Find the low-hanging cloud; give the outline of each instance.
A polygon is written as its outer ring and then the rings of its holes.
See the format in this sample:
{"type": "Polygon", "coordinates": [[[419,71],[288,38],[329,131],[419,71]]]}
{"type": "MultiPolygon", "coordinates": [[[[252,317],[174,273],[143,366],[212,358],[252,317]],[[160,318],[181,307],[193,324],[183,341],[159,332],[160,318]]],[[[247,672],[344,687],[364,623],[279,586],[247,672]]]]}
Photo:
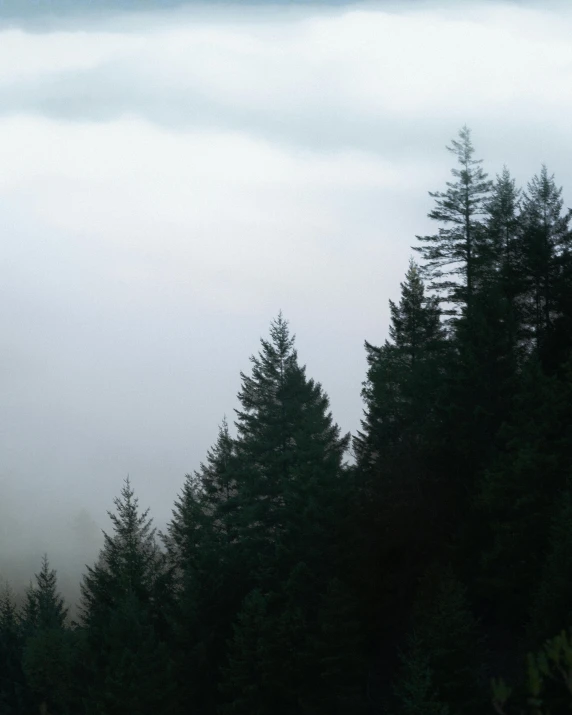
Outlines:
{"type": "Polygon", "coordinates": [[[493,174],[506,162],[523,184],[545,161],[569,191],[572,175],[565,151],[572,96],[563,90],[572,81],[571,12],[564,8],[556,17],[547,5],[480,3],[459,5],[432,2],[348,5],[216,11],[202,6],[147,12],[79,11],[5,17],[0,39],[0,199],[4,241],[0,275],[0,298],[4,306],[0,358],[0,437],[3,510],[11,533],[24,533],[18,506],[27,504],[26,519],[39,527],[19,542],[30,553],[65,542],[84,507],[99,525],[128,472],[141,499],[164,522],[185,473],[199,466],[225,412],[231,420],[240,374],[280,307],[297,333],[300,357],[331,396],[334,415],[344,430],[359,428],[360,388],[365,372],[363,341],[382,342],[388,326],[387,298],[395,298],[417,233],[430,231],[428,190],[439,189],[449,177],[450,160],[444,146],[464,122],[473,127],[477,151],[493,174]]]}

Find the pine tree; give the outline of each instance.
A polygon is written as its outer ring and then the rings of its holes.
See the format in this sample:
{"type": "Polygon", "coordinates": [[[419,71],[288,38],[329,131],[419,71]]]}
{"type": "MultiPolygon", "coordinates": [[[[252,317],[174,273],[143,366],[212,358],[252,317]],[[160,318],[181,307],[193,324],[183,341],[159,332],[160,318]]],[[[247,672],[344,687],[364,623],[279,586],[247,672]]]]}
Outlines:
{"type": "Polygon", "coordinates": [[[165,580],[166,570],[166,561],[158,546],[156,539],[156,531],[149,516],[149,509],[140,514],[137,499],[131,486],[129,478],[127,478],[121,491],[121,496],[114,500],[116,513],[108,512],[113,528],[113,534],[104,533],[105,542],[100,554],[98,561],[94,567],[88,567],[82,583],[82,597],[81,610],[83,623],[88,627],[96,624],[103,615],[103,622],[108,609],[114,607],[121,599],[129,594],[135,594],[145,606],[157,606],[157,587],[165,580]]]}
{"type": "Polygon", "coordinates": [[[13,592],[6,583],[0,594],[0,712],[10,715],[19,715],[31,711],[32,706],[31,697],[22,667],[22,656],[24,641],[18,610],[16,606],[13,592]]]}
{"type": "Polygon", "coordinates": [[[322,712],[329,715],[342,715],[349,712],[357,714],[364,711],[364,678],[365,666],[363,628],[360,617],[358,601],[352,590],[338,578],[333,578],[328,585],[326,593],[322,597],[319,608],[316,631],[309,636],[311,661],[317,671],[317,677],[312,678],[312,687],[305,699],[310,712],[322,712]]]}
{"type": "Polygon", "coordinates": [[[484,229],[483,220],[492,185],[481,167],[482,160],[475,160],[470,130],[465,126],[459,131],[459,140],[453,140],[448,150],[456,156],[459,167],[451,169],[456,181],[447,182],[447,191],[430,192],[430,196],[435,199],[436,206],[429,214],[430,218],[443,224],[436,235],[416,237],[425,244],[414,248],[425,259],[424,272],[433,279],[428,288],[436,291],[444,302],[451,303],[452,307],[443,312],[453,315],[458,314],[459,308],[470,308],[474,294],[480,282],[489,269],[492,257],[492,252],[484,229]]]}
{"type": "Polygon", "coordinates": [[[436,391],[439,382],[440,364],[445,347],[445,335],[440,320],[440,312],[436,298],[427,298],[417,265],[411,260],[405,279],[401,284],[401,298],[398,305],[390,301],[391,322],[389,333],[392,342],[388,341],[381,347],[375,347],[366,341],[367,360],[369,368],[362,392],[366,405],[365,418],[362,422],[363,430],[354,441],[354,447],[359,456],[359,463],[362,469],[371,468],[389,446],[395,447],[401,443],[406,451],[418,444],[434,412],[436,391]]]}
{"type": "Polygon", "coordinates": [[[228,424],[225,417],[214,445],[208,452],[206,462],[202,463],[199,470],[186,476],[182,492],[176,501],[173,511],[173,517],[168,528],[167,540],[172,560],[182,567],[201,559],[209,541],[213,548],[223,544],[229,545],[235,540],[232,509],[237,492],[236,479],[235,450],[234,442],[229,433],[228,424]]]}
{"type": "Polygon", "coordinates": [[[68,613],[68,608],[64,605],[64,600],[58,592],[57,587],[57,576],[56,571],[50,568],[48,557],[46,553],[42,558],[41,571],[35,575],[36,583],[28,589],[23,609],[23,623],[26,630],[32,631],[47,629],[64,629],[68,613]]]}
{"type": "Polygon", "coordinates": [[[357,459],[358,505],[355,511],[355,530],[361,541],[353,547],[358,557],[354,559],[369,623],[374,631],[377,625],[382,629],[386,611],[392,612],[396,623],[405,616],[416,582],[427,563],[440,548],[449,525],[444,509],[449,509],[450,495],[443,496],[441,470],[434,468],[440,461],[438,441],[442,432],[443,410],[441,404],[446,365],[449,358],[450,346],[441,323],[437,300],[426,296],[418,267],[412,260],[401,288],[400,303],[390,303],[392,322],[389,330],[390,338],[379,349],[366,342],[368,370],[362,393],[365,403],[365,415],[360,432],[354,442],[357,459]]]}
{"type": "Polygon", "coordinates": [[[242,409],[237,411],[238,438],[236,444],[239,473],[237,477],[237,498],[239,505],[239,537],[252,571],[260,578],[277,578],[289,572],[301,557],[313,568],[324,571],[331,564],[333,541],[348,488],[341,462],[349,443],[349,435],[342,436],[329,411],[329,401],[320,384],[306,377],[305,368],[299,365],[294,347],[294,338],[290,336],[287,323],[281,315],[271,325],[270,340],[262,340],[261,354],[252,357],[252,375],[241,374],[242,388],[238,395],[242,409]]]}
{"type": "Polygon", "coordinates": [[[523,344],[522,325],[523,317],[522,313],[523,273],[522,228],[520,213],[521,191],[517,189],[515,180],[511,176],[509,171],[505,166],[501,175],[497,175],[490,199],[486,206],[488,215],[487,219],[486,230],[494,247],[496,270],[496,283],[506,302],[506,312],[502,318],[510,347],[515,353],[523,344]]]}
{"type": "Polygon", "coordinates": [[[549,175],[546,166],[543,166],[539,175],[535,176],[528,185],[522,204],[523,246],[523,266],[525,286],[525,323],[528,329],[528,336],[534,347],[542,353],[557,320],[559,316],[558,295],[559,275],[562,269],[562,256],[568,254],[572,243],[572,237],[569,224],[572,217],[572,211],[563,212],[562,189],[557,187],[553,176],[549,175]]]}
{"type": "Polygon", "coordinates": [[[246,598],[233,626],[234,634],[229,643],[229,662],[223,673],[220,689],[226,704],[222,707],[222,712],[250,715],[263,715],[268,712],[281,712],[280,692],[275,692],[273,679],[268,682],[267,670],[263,670],[268,662],[265,638],[272,625],[269,618],[267,598],[256,588],[246,598]]]}
{"type": "Polygon", "coordinates": [[[363,711],[362,678],[363,672],[361,626],[356,615],[356,606],[347,588],[337,578],[331,581],[323,594],[316,593],[316,578],[304,563],[298,563],[278,592],[264,593],[255,588],[247,597],[233,627],[233,637],[229,643],[229,660],[223,674],[220,690],[228,700],[222,712],[247,714],[273,712],[288,715],[293,712],[330,715],[363,711]]]}
{"type": "Polygon", "coordinates": [[[26,637],[22,660],[24,670],[29,687],[39,705],[40,712],[62,711],[74,701],[75,669],[77,645],[74,635],[66,626],[68,610],[57,588],[57,574],[50,566],[47,555],[43,556],[40,573],[35,574],[35,584],[28,589],[22,613],[22,628],[26,637]]]}
{"type": "Polygon", "coordinates": [[[572,533],[572,496],[569,490],[558,494],[555,501],[548,546],[541,573],[531,605],[529,622],[527,630],[527,641],[533,649],[538,648],[545,640],[547,636],[572,623],[572,533]]]}
{"type": "Polygon", "coordinates": [[[400,706],[400,711],[405,715],[449,715],[451,711],[448,705],[441,701],[434,680],[434,675],[430,665],[430,654],[427,645],[414,632],[409,636],[406,653],[401,654],[401,665],[402,671],[401,678],[396,687],[396,696],[400,706]]]}
{"type": "Polygon", "coordinates": [[[158,547],[155,529],[146,509],[142,514],[128,478],[115,502],[116,513],[108,512],[113,526],[113,534],[104,533],[104,544],[96,565],[88,568],[83,580],[81,609],[82,625],[86,629],[92,682],[87,703],[88,715],[104,712],[109,715],[133,712],[154,714],[159,710],[165,713],[173,712],[173,690],[172,665],[168,650],[170,601],[170,575],[165,556],[158,547]]]}
{"type": "Polygon", "coordinates": [[[467,600],[466,590],[447,567],[443,572],[430,570],[421,585],[413,615],[413,627],[408,650],[403,657],[403,675],[397,686],[397,694],[405,713],[449,712],[480,713],[487,704],[487,681],[482,665],[485,661],[484,646],[478,623],[472,613],[467,600]]]}
{"type": "Polygon", "coordinates": [[[249,574],[251,588],[234,623],[234,634],[229,646],[229,660],[220,685],[230,712],[306,712],[322,681],[318,665],[321,659],[312,657],[312,643],[319,643],[320,610],[330,582],[341,568],[341,534],[352,482],[342,462],[349,438],[342,437],[328,410],[329,402],[320,385],[307,377],[299,363],[287,323],[281,315],[271,325],[270,340],[263,340],[260,354],[251,358],[253,366],[251,375],[242,374],[241,408],[237,413],[235,512],[237,516],[236,550],[244,572],[249,574]]]}
{"type": "Polygon", "coordinates": [[[530,605],[531,584],[539,584],[548,546],[550,522],[555,501],[569,486],[569,465],[572,458],[572,440],[570,434],[572,395],[572,369],[570,364],[560,377],[544,375],[538,361],[531,361],[523,373],[519,391],[514,396],[510,418],[499,433],[500,452],[481,476],[478,493],[479,515],[484,524],[489,524],[488,535],[483,535],[482,560],[482,589],[496,605],[497,616],[520,635],[530,605]]]}
{"type": "Polygon", "coordinates": [[[234,501],[236,496],[235,471],[235,448],[225,419],[220,427],[217,440],[199,470],[187,476],[181,493],[176,502],[166,538],[166,542],[171,561],[176,566],[177,582],[176,637],[180,695],[183,699],[192,700],[202,712],[212,712],[215,707],[218,672],[225,656],[226,641],[231,635],[231,623],[244,596],[244,574],[236,557],[234,501]]]}

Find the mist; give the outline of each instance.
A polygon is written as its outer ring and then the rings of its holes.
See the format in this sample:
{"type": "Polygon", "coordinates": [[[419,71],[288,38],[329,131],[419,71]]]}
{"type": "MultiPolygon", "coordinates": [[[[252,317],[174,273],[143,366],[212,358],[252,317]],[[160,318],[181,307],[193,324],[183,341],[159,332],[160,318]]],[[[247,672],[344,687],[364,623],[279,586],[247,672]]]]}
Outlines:
{"type": "Polygon", "coordinates": [[[175,2],[147,3],[77,2],[26,3],[6,0],[0,8],[0,207],[3,217],[1,273],[2,322],[0,432],[0,575],[23,590],[47,552],[70,602],[77,599],[80,574],[96,558],[113,501],[128,474],[141,502],[164,529],[186,474],[200,466],[225,414],[232,425],[241,371],[247,371],[272,318],[282,310],[295,333],[300,360],[329,394],[334,417],[344,431],[358,431],[363,408],[360,392],[366,369],[364,339],[380,345],[388,335],[388,297],[396,298],[416,236],[430,231],[428,194],[449,179],[450,158],[444,148],[463,123],[472,126],[477,153],[492,177],[506,164],[524,186],[545,161],[559,185],[572,186],[572,169],[567,155],[572,77],[572,11],[566,3],[489,3],[391,2],[252,3],[249,7],[175,2]]]}

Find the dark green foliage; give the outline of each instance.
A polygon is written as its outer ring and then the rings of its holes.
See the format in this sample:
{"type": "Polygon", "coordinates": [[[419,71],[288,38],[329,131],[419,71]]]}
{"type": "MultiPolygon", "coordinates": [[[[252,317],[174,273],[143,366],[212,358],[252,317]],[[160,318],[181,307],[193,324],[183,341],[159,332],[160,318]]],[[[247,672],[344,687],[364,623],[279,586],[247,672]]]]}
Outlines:
{"type": "Polygon", "coordinates": [[[487,204],[487,219],[486,230],[490,238],[490,243],[493,253],[493,265],[496,271],[489,282],[489,286],[494,285],[496,299],[503,302],[504,312],[491,322],[490,329],[496,327],[504,332],[506,341],[516,360],[518,356],[521,362],[523,349],[526,353],[526,338],[522,330],[524,303],[522,297],[525,287],[523,267],[522,224],[520,213],[521,192],[505,166],[501,175],[497,176],[490,199],[487,204]]]}
{"type": "Polygon", "coordinates": [[[564,267],[563,259],[568,256],[571,240],[570,227],[571,211],[563,212],[562,189],[557,188],[553,176],[549,176],[547,169],[543,166],[540,175],[533,177],[524,195],[521,215],[524,295],[524,324],[528,330],[528,337],[543,356],[556,320],[560,317],[559,294],[559,277],[564,267]]]}
{"type": "Polygon", "coordinates": [[[528,654],[526,661],[526,674],[521,685],[513,689],[501,679],[494,679],[492,685],[494,708],[499,715],[523,715],[527,713],[534,715],[562,715],[569,712],[572,705],[572,633],[562,631],[559,635],[546,641],[540,651],[528,654]]]}
{"type": "Polygon", "coordinates": [[[48,557],[44,555],[40,572],[35,575],[35,584],[28,589],[23,609],[23,624],[25,629],[32,632],[51,629],[63,630],[66,622],[68,610],[64,605],[64,601],[57,589],[57,578],[56,571],[50,568],[48,557]]]}
{"type": "MultiPolygon", "coordinates": [[[[436,290],[444,301],[460,307],[470,307],[474,293],[478,289],[480,281],[487,275],[492,257],[491,242],[483,224],[483,220],[492,185],[480,165],[482,161],[473,159],[474,151],[469,128],[460,129],[458,140],[453,140],[448,150],[457,157],[458,167],[451,170],[456,181],[447,182],[447,191],[429,193],[435,200],[435,207],[428,216],[442,224],[436,235],[416,237],[426,245],[415,247],[425,261],[424,270],[431,279],[430,288],[436,290]]],[[[454,307],[444,312],[455,315],[456,311],[454,307]]]]}
{"type": "Polygon", "coordinates": [[[402,668],[402,675],[396,689],[396,693],[399,704],[399,711],[406,715],[449,715],[450,709],[448,705],[441,700],[435,682],[434,672],[430,665],[431,659],[425,643],[413,632],[409,639],[407,652],[401,656],[402,668]]]}
{"type": "Polygon", "coordinates": [[[534,584],[538,584],[548,544],[550,523],[556,498],[569,486],[569,467],[572,456],[572,386],[571,373],[567,369],[560,378],[544,376],[538,363],[531,363],[524,374],[520,391],[515,399],[511,418],[501,432],[504,448],[489,469],[484,472],[479,495],[482,516],[490,525],[490,543],[484,542],[482,551],[486,589],[499,603],[499,612],[506,622],[522,623],[529,606],[529,594],[534,584]]]}
{"type": "Polygon", "coordinates": [[[569,491],[557,494],[553,508],[553,518],[549,538],[549,542],[537,587],[531,602],[530,619],[527,631],[527,639],[531,646],[537,648],[543,641],[547,633],[556,632],[561,623],[572,623],[572,497],[569,491]]]}
{"type": "MultiPolygon", "coordinates": [[[[285,713],[302,708],[313,713],[321,696],[321,709],[325,708],[324,684],[328,676],[319,669],[320,659],[315,654],[327,631],[320,620],[320,607],[343,560],[341,539],[351,486],[350,472],[341,464],[350,437],[342,437],[328,410],[328,399],[319,384],[305,376],[305,367],[300,367],[286,321],[281,316],[271,325],[270,340],[263,340],[260,354],[252,358],[252,375],[242,375],[241,408],[238,412],[236,450],[236,491],[231,504],[236,519],[235,554],[245,575],[244,586],[251,589],[234,621],[229,660],[221,686],[227,700],[227,708],[247,711],[257,706],[285,713]]],[[[342,658],[358,659],[355,649],[348,653],[343,643],[337,643],[342,658]]]]}
{"type": "Polygon", "coordinates": [[[77,633],[68,629],[66,625],[68,610],[58,590],[56,571],[50,568],[48,557],[44,554],[40,572],[35,575],[35,583],[28,589],[22,611],[21,626],[25,639],[22,657],[22,664],[28,686],[41,712],[45,708],[50,712],[54,709],[58,712],[67,712],[69,706],[77,702],[76,694],[77,658],[79,653],[77,633]]]}
{"type": "Polygon", "coordinates": [[[113,527],[113,534],[105,534],[105,542],[96,565],[88,568],[82,584],[82,624],[87,633],[89,677],[91,681],[86,707],[89,714],[135,712],[140,713],[173,712],[173,682],[170,654],[167,645],[170,604],[170,576],[165,556],[159,549],[148,510],[141,514],[132,488],[127,478],[119,498],[115,498],[116,513],[109,513],[113,527]]]}
{"type": "Polygon", "coordinates": [[[357,714],[364,711],[364,683],[365,661],[363,654],[363,636],[358,601],[353,593],[341,580],[334,578],[330,582],[319,608],[315,633],[311,638],[310,649],[311,659],[318,671],[309,694],[306,699],[307,712],[325,712],[333,715],[351,712],[357,714]]]}
{"type": "Polygon", "coordinates": [[[339,508],[343,503],[345,486],[342,459],[349,443],[349,436],[342,437],[328,410],[329,402],[320,384],[306,377],[304,368],[298,364],[293,338],[289,333],[287,323],[281,316],[271,325],[270,340],[263,340],[260,355],[252,357],[252,375],[242,374],[242,388],[239,394],[241,408],[237,413],[238,440],[236,444],[239,467],[237,500],[239,505],[238,536],[246,554],[254,557],[249,567],[263,579],[269,568],[274,573],[283,566],[286,575],[298,559],[298,554],[303,550],[307,563],[311,552],[312,567],[321,568],[331,557],[331,535],[336,526],[339,508]]]}
{"type": "Polygon", "coordinates": [[[202,711],[210,712],[215,706],[219,670],[226,656],[226,641],[231,632],[231,623],[244,595],[245,572],[236,554],[236,471],[234,443],[224,420],[213,448],[208,452],[206,461],[194,475],[187,475],[183,489],[175,505],[166,540],[170,559],[176,570],[177,595],[175,647],[180,694],[183,700],[193,700],[202,711]]]}
{"type": "Polygon", "coordinates": [[[22,658],[24,641],[18,612],[11,589],[6,584],[0,594],[0,712],[10,715],[20,715],[31,711],[31,699],[22,665],[22,658]]]}
{"type": "Polygon", "coordinates": [[[248,595],[233,627],[233,637],[229,643],[229,661],[220,690],[227,697],[223,712],[252,713],[278,712],[285,715],[293,712],[308,713],[361,713],[363,706],[363,685],[362,638],[356,603],[347,588],[338,580],[332,580],[323,595],[316,594],[316,580],[304,564],[298,564],[279,592],[264,594],[257,588],[248,595]]]}
{"type": "Polygon", "coordinates": [[[76,677],[78,673],[77,660],[80,651],[76,632],[56,627],[40,628],[27,638],[23,652],[22,663],[28,686],[39,708],[46,707],[49,712],[70,712],[70,706],[82,701],[78,698],[76,677]]]}
{"type": "Polygon", "coordinates": [[[298,610],[282,600],[263,595],[259,590],[254,590],[247,597],[237,617],[233,637],[229,644],[229,663],[220,689],[226,697],[227,704],[221,711],[228,712],[261,715],[270,711],[285,715],[299,708],[300,678],[304,663],[305,626],[302,614],[298,610]]]}
{"type": "Polygon", "coordinates": [[[404,713],[423,713],[426,706],[430,712],[441,713],[451,712],[476,713],[482,712],[487,700],[487,682],[484,676],[483,667],[485,652],[478,624],[469,607],[465,590],[452,573],[446,572],[441,576],[432,573],[422,586],[413,616],[413,630],[407,651],[403,658],[404,673],[396,691],[404,713]]]}
{"type": "Polygon", "coordinates": [[[437,380],[442,368],[441,364],[446,348],[444,332],[440,320],[440,312],[436,299],[427,298],[417,265],[411,260],[405,281],[401,285],[401,298],[399,304],[389,301],[392,320],[389,330],[390,338],[382,347],[376,347],[366,342],[368,372],[362,393],[366,404],[365,418],[362,423],[363,431],[353,443],[358,454],[361,469],[366,470],[374,466],[385,449],[389,446],[402,452],[419,447],[419,442],[429,430],[428,426],[435,417],[435,393],[437,380]]]}

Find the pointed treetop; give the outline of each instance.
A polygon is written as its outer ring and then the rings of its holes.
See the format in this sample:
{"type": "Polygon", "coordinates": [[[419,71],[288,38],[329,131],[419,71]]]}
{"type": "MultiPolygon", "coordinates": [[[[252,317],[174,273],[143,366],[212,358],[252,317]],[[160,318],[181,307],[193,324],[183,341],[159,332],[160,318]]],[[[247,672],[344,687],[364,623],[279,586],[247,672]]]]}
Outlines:
{"type": "Polygon", "coordinates": [[[57,572],[50,568],[47,553],[42,556],[42,565],[39,573],[35,575],[36,583],[33,590],[28,592],[28,600],[33,600],[32,611],[35,608],[37,622],[34,624],[40,628],[63,628],[67,617],[68,611],[64,604],[64,600],[58,592],[57,587],[57,572]]]}
{"type": "MultiPolygon", "coordinates": [[[[289,322],[285,319],[281,310],[280,310],[276,319],[271,322],[270,329],[270,336],[272,345],[279,356],[285,357],[293,351],[295,340],[295,335],[290,336],[289,326],[289,322]]],[[[269,343],[262,338],[261,342],[264,347],[269,343]]]]}
{"type": "MultiPolygon", "coordinates": [[[[464,125],[458,132],[459,140],[453,139],[451,142],[451,146],[446,146],[447,150],[456,155],[461,163],[467,164],[472,163],[472,157],[474,153],[474,149],[471,138],[471,131],[467,125],[464,125]]],[[[481,163],[481,159],[474,163],[481,163]]]]}

